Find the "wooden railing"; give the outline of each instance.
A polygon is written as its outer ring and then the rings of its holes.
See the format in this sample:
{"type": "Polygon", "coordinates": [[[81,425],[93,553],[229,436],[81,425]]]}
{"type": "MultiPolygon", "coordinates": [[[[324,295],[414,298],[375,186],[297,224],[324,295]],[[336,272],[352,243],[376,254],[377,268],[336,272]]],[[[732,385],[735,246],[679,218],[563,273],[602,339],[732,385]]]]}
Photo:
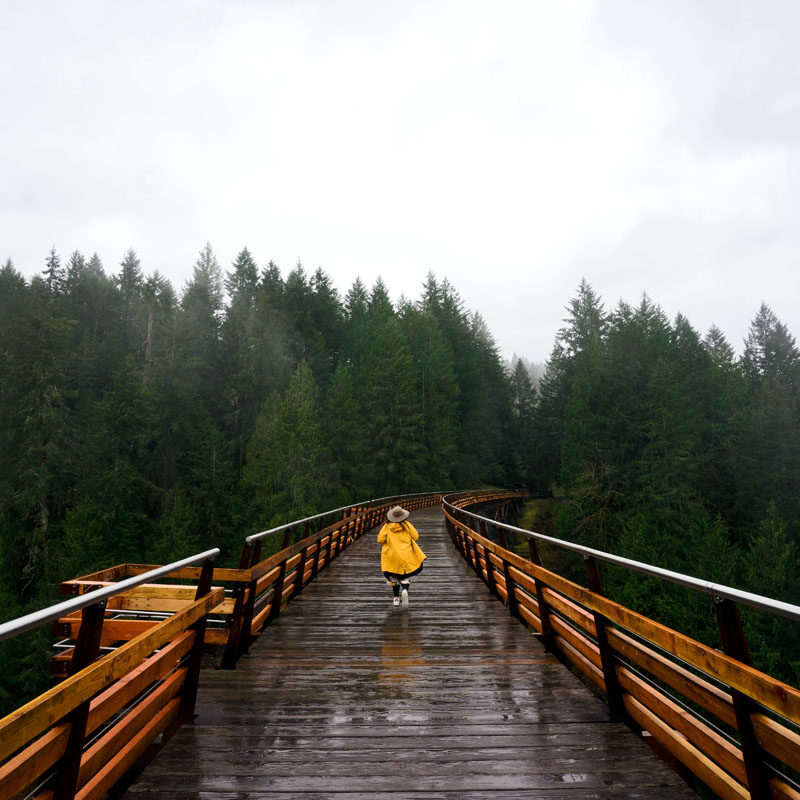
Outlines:
{"type": "Polygon", "coordinates": [[[410,511],[441,504],[442,492],[387,497],[317,515],[249,536],[244,541],[240,558],[240,569],[249,569],[249,579],[236,587],[234,602],[222,664],[223,668],[233,668],[239,657],[247,652],[251,641],[273,620],[280,614],[282,608],[351,543],[383,521],[388,510],[399,503],[410,511]],[[263,543],[280,536],[281,548],[277,553],[261,560],[263,543]],[[331,523],[328,518],[340,516],[339,520],[331,523]],[[300,539],[292,545],[292,539],[300,539]]]}
{"type": "MultiPolygon", "coordinates": [[[[220,665],[224,668],[234,668],[239,658],[248,651],[250,644],[294,596],[350,544],[384,519],[387,509],[399,503],[412,510],[441,504],[442,492],[437,492],[379,498],[335,509],[248,536],[243,543],[238,568],[213,568],[212,583],[225,589],[225,594],[210,612],[205,637],[206,646],[221,648],[220,665]],[[277,549],[273,554],[264,556],[264,550],[277,549]]],[[[165,582],[142,584],[120,593],[109,602],[111,607],[141,617],[126,623],[130,629],[156,623],[146,621],[160,619],[184,609],[193,601],[195,585],[185,585],[199,580],[200,569],[184,566],[164,576],[165,582]]],[[[157,565],[121,564],[61,583],[62,594],[79,595],[98,586],[111,587],[122,581],[158,569],[157,565]]],[[[73,648],[67,647],[51,660],[50,670],[56,680],[70,673],[73,648]]],[[[71,631],[70,624],[63,622],[53,626],[53,634],[68,637],[71,631]]]]}
{"type": "Polygon", "coordinates": [[[453,544],[512,613],[539,633],[546,647],[571,664],[606,695],[611,713],[644,735],[667,760],[676,761],[723,799],[800,800],[800,789],[790,775],[800,773],[800,691],[752,667],[736,604],[744,604],[800,621],[800,607],[699,580],[523,530],[465,510],[487,500],[464,495],[444,499],[445,518],[453,544]],[[597,561],[605,561],[713,595],[724,653],[656,622],[605,597],[597,561]],[[537,543],[542,540],[583,554],[588,589],[543,567],[537,543]],[[527,541],[529,559],[513,551],[516,543],[527,541]]]}
{"type": "Polygon", "coordinates": [[[106,587],[83,585],[86,594],[0,626],[0,641],[51,622],[61,634],[74,640],[67,677],[56,686],[0,720],[0,797],[32,796],[39,800],[95,799],[103,797],[133,765],[154,753],[154,741],[166,742],[180,725],[193,717],[207,615],[223,599],[223,589],[211,587],[213,560],[220,551],[213,550],[106,587]],[[129,619],[119,600],[152,580],[203,560],[191,598],[169,618],[157,621],[129,619]]]}
{"type": "MultiPolygon", "coordinates": [[[[246,537],[237,569],[214,567],[217,549],[167,565],[122,564],[62,583],[61,591],[74,597],[50,608],[0,626],[0,640],[48,623],[59,640],[59,654],[50,661],[55,684],[51,689],[0,720],[0,799],[30,797],[40,800],[99,800],[132,770],[150,759],[183,723],[192,720],[204,645],[222,647],[222,666],[232,668],[251,642],[312,579],[350,544],[385,520],[388,509],[400,503],[410,511],[441,505],[442,492],[382,498],[337,509],[246,537]],[[262,559],[265,542],[279,549],[262,559]]],[[[518,495],[501,492],[474,492],[457,494],[472,503],[489,503],[501,509],[518,495]]]]}

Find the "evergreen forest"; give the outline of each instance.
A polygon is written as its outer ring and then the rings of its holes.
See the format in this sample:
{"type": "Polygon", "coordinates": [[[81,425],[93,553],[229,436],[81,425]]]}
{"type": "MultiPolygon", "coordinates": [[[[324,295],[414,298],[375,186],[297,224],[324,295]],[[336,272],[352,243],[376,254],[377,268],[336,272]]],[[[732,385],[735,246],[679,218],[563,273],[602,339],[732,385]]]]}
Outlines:
{"type": "MultiPolygon", "coordinates": [[[[6,620],[56,601],[58,581],[122,562],[164,563],[218,545],[225,565],[235,561],[244,535],[353,501],[415,491],[499,486],[554,490],[560,497],[555,522],[560,536],[669,568],[795,602],[800,598],[800,354],[787,327],[764,305],[757,311],[741,359],[716,327],[703,336],[680,314],[673,322],[645,296],[637,307],[621,302],[610,312],[585,280],[570,304],[541,383],[536,388],[522,359],[507,368],[480,314],[466,309],[455,287],[429,273],[418,299],[393,302],[382,280],[367,288],[359,279],[342,296],[322,268],[310,273],[299,263],[285,275],[273,261],[261,267],[245,248],[225,270],[207,244],[180,294],[157,272],[146,275],[133,249],[110,275],[97,256],[48,254],[42,273],[27,281],[9,260],[0,270],[0,617],[6,620]]],[[[702,638],[713,638],[714,619],[706,601],[633,574],[610,572],[609,590],[615,598],[702,638]]],[[[0,652],[0,714],[47,680],[39,655],[52,641],[46,631],[6,643],[0,652]]],[[[799,682],[800,641],[789,623],[760,616],[745,620],[757,664],[799,682]]]]}
{"type": "MultiPolygon", "coordinates": [[[[540,486],[555,485],[564,497],[556,514],[558,536],[643,562],[794,603],[800,603],[800,354],[788,327],[763,302],[752,321],[740,358],[716,325],[702,337],[680,313],[672,322],[646,295],[636,307],[622,301],[610,312],[585,280],[570,303],[542,379],[527,432],[528,472],[540,486]]],[[[711,598],[634,572],[610,568],[605,589],[618,601],[718,647],[717,623],[711,598]]],[[[800,684],[800,632],[797,623],[744,608],[741,614],[755,665],[796,685],[800,684]]]]}

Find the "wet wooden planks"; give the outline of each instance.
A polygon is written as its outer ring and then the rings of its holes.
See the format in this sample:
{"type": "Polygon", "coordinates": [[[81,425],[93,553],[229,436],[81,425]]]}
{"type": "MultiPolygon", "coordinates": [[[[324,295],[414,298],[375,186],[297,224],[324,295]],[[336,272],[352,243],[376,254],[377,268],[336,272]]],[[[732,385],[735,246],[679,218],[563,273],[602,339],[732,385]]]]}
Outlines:
{"type": "Polygon", "coordinates": [[[378,567],[380,549],[371,533],[355,544],[300,595],[266,631],[235,670],[203,672],[195,724],[183,728],[126,793],[133,800],[206,798],[210,800],[312,800],[332,797],[338,800],[520,798],[588,800],[592,798],[687,798],[695,795],[623,725],[609,722],[606,708],[508,613],[452,549],[438,509],[412,515],[429,559],[421,576],[414,579],[409,610],[396,609],[378,567]]]}

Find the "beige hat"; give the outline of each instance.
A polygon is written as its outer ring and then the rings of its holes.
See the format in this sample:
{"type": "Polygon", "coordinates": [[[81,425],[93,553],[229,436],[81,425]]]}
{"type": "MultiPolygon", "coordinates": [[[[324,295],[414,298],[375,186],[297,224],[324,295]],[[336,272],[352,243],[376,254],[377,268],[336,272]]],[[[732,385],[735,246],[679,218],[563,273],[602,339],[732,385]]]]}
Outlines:
{"type": "Polygon", "coordinates": [[[400,522],[404,520],[409,517],[409,512],[400,506],[396,506],[389,510],[387,514],[387,519],[391,522],[400,522]]]}

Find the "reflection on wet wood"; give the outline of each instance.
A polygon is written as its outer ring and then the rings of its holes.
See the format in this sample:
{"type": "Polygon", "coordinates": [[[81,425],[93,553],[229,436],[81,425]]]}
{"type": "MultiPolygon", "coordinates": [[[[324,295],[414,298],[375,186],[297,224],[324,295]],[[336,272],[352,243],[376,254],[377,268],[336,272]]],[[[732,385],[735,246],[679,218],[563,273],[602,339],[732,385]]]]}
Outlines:
{"type": "Polygon", "coordinates": [[[265,632],[233,671],[204,671],[194,726],[184,726],[126,794],[133,800],[206,798],[210,800],[327,798],[370,800],[416,798],[420,800],[541,797],[549,800],[603,798],[687,798],[695,795],[622,724],[609,722],[607,709],[516,620],[511,618],[451,547],[438,509],[412,515],[429,558],[422,574],[413,580],[409,610],[393,607],[390,590],[379,571],[379,548],[372,533],[361,538],[304,590],[265,632]]]}

